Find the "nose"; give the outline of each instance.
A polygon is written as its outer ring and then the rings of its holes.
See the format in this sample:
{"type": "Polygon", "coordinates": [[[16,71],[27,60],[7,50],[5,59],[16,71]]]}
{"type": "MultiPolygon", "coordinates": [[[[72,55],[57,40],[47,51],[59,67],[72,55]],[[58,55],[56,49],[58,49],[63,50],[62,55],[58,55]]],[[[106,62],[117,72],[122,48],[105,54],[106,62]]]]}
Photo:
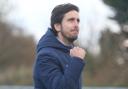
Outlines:
{"type": "Polygon", "coordinates": [[[77,27],[79,27],[79,21],[76,19],[74,22],[74,26],[77,27]]]}

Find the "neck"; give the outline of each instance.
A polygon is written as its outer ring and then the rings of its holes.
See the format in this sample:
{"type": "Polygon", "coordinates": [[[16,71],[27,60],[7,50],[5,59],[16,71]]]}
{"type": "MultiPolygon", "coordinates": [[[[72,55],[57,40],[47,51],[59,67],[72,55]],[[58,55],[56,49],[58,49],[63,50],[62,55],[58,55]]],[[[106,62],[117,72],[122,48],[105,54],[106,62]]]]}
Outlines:
{"type": "Polygon", "coordinates": [[[66,38],[59,36],[57,36],[57,39],[63,44],[67,46],[73,46],[73,42],[68,41],[66,38]]]}

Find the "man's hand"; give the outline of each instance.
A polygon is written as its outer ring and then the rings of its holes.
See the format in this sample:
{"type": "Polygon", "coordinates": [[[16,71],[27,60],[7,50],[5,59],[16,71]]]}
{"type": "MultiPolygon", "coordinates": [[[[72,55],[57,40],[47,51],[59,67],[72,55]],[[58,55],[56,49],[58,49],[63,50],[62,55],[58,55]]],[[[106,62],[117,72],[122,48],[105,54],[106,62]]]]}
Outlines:
{"type": "Polygon", "coordinates": [[[86,55],[86,51],[82,48],[78,47],[74,47],[74,48],[70,50],[70,55],[73,57],[78,57],[82,59],[84,59],[85,55],[86,55]]]}

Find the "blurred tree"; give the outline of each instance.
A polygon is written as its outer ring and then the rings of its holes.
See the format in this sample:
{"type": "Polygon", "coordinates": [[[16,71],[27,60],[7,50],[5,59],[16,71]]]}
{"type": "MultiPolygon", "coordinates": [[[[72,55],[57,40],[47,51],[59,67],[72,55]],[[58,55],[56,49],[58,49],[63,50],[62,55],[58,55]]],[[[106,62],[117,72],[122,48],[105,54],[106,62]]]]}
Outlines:
{"type": "Polygon", "coordinates": [[[128,1],[126,0],[104,0],[105,4],[106,3],[115,9],[117,13],[114,19],[116,19],[119,23],[121,27],[121,33],[119,34],[114,34],[108,31],[104,32],[103,31],[102,37],[100,41],[101,47],[101,56],[98,58],[102,59],[94,69],[95,70],[96,70],[95,76],[94,80],[96,84],[103,85],[107,85],[124,86],[128,86],[128,76],[127,78],[128,70],[128,64],[127,66],[128,60],[128,55],[127,58],[128,52],[123,50],[126,49],[122,46],[122,42],[126,39],[128,38],[127,35],[128,28],[124,28],[124,26],[127,26],[128,22],[128,7],[127,5],[128,1]]]}
{"type": "Polygon", "coordinates": [[[115,19],[119,21],[119,23],[127,23],[128,21],[128,7],[127,3],[128,5],[128,0],[104,0],[105,3],[113,7],[117,12],[116,17],[115,15],[115,19]]]}
{"type": "MultiPolygon", "coordinates": [[[[124,41],[124,40],[128,39],[128,5],[128,0],[105,0],[103,1],[109,5],[109,6],[114,7],[111,9],[115,9],[116,13],[117,11],[115,18],[111,18],[114,19],[116,19],[121,27],[121,33],[117,34],[112,33],[108,30],[102,33],[102,36],[100,40],[101,49],[101,53],[99,57],[95,58],[94,59],[91,55],[88,59],[90,60],[88,62],[92,61],[90,62],[92,63],[87,63],[87,67],[85,74],[86,72],[86,79],[85,77],[86,83],[84,84],[91,85],[98,85],[119,86],[128,86],[128,76],[127,78],[128,72],[128,64],[127,66],[128,60],[128,48],[124,48],[122,45],[122,44],[124,41]],[[95,60],[99,60],[100,61],[95,61],[95,60]]],[[[127,45],[125,44],[126,47],[128,47],[128,43],[127,45]]]]}
{"type": "Polygon", "coordinates": [[[9,0],[0,0],[0,84],[32,84],[32,67],[35,56],[35,41],[32,35],[28,35],[23,32],[23,29],[5,21],[5,17],[9,14],[10,10],[12,10],[12,7],[8,4],[9,0]]]}
{"type": "Polygon", "coordinates": [[[8,84],[12,83],[17,84],[28,84],[32,83],[32,67],[35,56],[35,41],[33,37],[34,36],[29,35],[25,35],[23,31],[19,28],[15,26],[7,24],[7,23],[0,22],[0,84],[8,84]],[[25,79],[29,80],[29,82],[24,82],[27,80],[25,79]],[[28,79],[26,77],[24,76],[28,76],[28,79]],[[22,83],[21,81],[20,79],[22,79],[22,83]],[[23,67],[25,68],[22,68],[23,67]],[[23,70],[20,70],[21,69],[23,70]],[[11,71],[8,71],[9,70],[11,71]],[[17,82],[18,81],[20,82],[17,82]]]}
{"type": "Polygon", "coordinates": [[[28,65],[32,64],[32,62],[34,58],[34,54],[35,44],[34,40],[32,36],[25,36],[22,32],[22,30],[17,27],[12,27],[6,24],[2,23],[0,23],[0,59],[1,67],[4,66],[2,67],[6,66],[4,67],[11,65],[19,65],[17,66],[24,64],[28,64],[26,65],[30,64],[28,65]]]}
{"type": "Polygon", "coordinates": [[[35,43],[33,37],[31,36],[24,35],[23,31],[24,30],[20,28],[16,26],[15,26],[12,24],[5,21],[4,22],[4,17],[6,17],[9,13],[13,6],[10,3],[9,5],[9,0],[0,0],[0,63],[2,63],[1,66],[3,65],[7,65],[12,63],[16,64],[15,63],[19,62],[20,63],[16,65],[22,64],[21,63],[21,61],[25,63],[27,63],[32,64],[31,59],[33,59],[34,55],[34,49],[35,43]],[[26,61],[29,60],[29,62],[26,61]],[[10,60],[12,61],[9,61],[10,60]]]}
{"type": "Polygon", "coordinates": [[[128,53],[128,43],[124,45],[123,46],[124,42],[126,42],[127,39],[128,41],[128,4],[127,6],[128,0],[104,0],[104,2],[114,8],[116,11],[117,12],[115,18],[119,23],[121,27],[121,35],[119,39],[120,41],[118,44],[122,55],[123,57],[124,58],[128,60],[128,55],[127,57],[128,53]]]}

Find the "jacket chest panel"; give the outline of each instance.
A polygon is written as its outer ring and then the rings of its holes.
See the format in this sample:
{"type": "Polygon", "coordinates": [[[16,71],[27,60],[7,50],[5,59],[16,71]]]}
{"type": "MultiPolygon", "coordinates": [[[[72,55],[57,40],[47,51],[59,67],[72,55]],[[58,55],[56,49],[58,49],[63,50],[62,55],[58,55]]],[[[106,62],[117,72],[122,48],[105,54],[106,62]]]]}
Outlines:
{"type": "Polygon", "coordinates": [[[63,71],[67,68],[68,68],[69,65],[72,59],[70,55],[67,53],[59,52],[57,57],[59,61],[59,65],[60,65],[62,71],[63,71]]]}

